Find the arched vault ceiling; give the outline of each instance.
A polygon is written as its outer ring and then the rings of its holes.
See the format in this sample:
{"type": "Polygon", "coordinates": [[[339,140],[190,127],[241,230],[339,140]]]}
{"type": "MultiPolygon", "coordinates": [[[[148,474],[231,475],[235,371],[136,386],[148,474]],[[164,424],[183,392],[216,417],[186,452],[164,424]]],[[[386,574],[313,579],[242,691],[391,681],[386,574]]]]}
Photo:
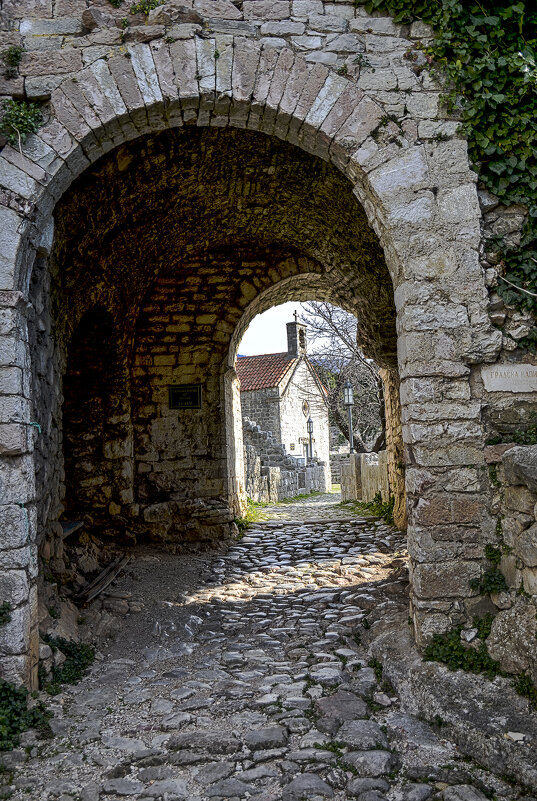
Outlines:
{"type": "Polygon", "coordinates": [[[292,252],[316,261],[336,295],[347,298],[359,321],[359,334],[367,350],[384,354],[383,361],[393,361],[396,347],[393,289],[381,248],[347,179],[330,164],[276,138],[244,130],[187,127],[132,141],[101,159],[69,189],[57,206],[55,255],[62,286],[71,307],[80,311],[112,292],[126,314],[137,308],[157,274],[184,272],[185,278],[208,253],[225,252],[229,255],[235,249],[270,251],[275,257],[292,252]]]}

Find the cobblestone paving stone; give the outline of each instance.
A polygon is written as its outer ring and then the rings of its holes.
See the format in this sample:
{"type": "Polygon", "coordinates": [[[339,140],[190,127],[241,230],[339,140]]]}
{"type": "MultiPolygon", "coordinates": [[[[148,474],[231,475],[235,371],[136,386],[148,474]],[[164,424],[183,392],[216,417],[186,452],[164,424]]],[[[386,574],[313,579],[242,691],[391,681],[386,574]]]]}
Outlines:
{"type": "Polygon", "coordinates": [[[395,594],[407,592],[402,535],[380,521],[351,516],[332,494],[264,510],[275,518],[255,525],[228,550],[201,556],[142,549],[124,583],[146,602],[142,614],[128,616],[118,636],[79,684],[52,698],[54,739],[40,740],[35,733],[27,733],[20,748],[4,757],[15,801],[26,799],[73,801],[140,801],[215,800],[296,801],[322,799],[373,801],[478,801],[523,798],[516,789],[464,759],[441,733],[402,710],[391,686],[383,682],[377,663],[370,666],[360,639],[372,606],[382,604],[388,614],[395,594]]]}

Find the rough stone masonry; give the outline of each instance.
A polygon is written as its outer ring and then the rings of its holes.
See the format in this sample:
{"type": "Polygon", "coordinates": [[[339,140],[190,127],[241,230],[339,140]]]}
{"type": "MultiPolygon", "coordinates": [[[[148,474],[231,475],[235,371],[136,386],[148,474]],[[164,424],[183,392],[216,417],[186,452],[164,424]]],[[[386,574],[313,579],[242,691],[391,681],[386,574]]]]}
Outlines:
{"type": "Polygon", "coordinates": [[[409,54],[431,34],[420,22],[405,27],[348,3],[317,0],[189,0],[167,3],[144,15],[131,15],[125,3],[115,10],[106,0],[3,0],[1,46],[24,47],[18,76],[0,81],[1,94],[43,103],[44,123],[20,150],[5,145],[0,156],[0,499],[2,594],[12,602],[12,621],[0,631],[4,676],[34,683],[37,663],[37,582],[40,559],[62,574],[61,516],[78,516],[113,538],[226,537],[244,500],[241,427],[234,365],[238,335],[258,311],[285,300],[322,299],[343,306],[357,315],[360,345],[382,366],[392,396],[399,389],[402,441],[392,434],[391,472],[405,470],[413,631],[419,645],[454,623],[468,621],[476,594],[469,584],[485,568],[484,549],[496,530],[484,444],[488,436],[524,425],[535,406],[536,376],[502,383],[489,380],[491,368],[532,364],[532,357],[515,346],[530,323],[504,306],[493,290],[495,257],[486,242],[499,231],[517,241],[525,210],[505,210],[478,187],[457,122],[440,106],[440,88],[409,54]],[[169,385],[202,385],[202,408],[178,412],[168,407],[169,385]]]}

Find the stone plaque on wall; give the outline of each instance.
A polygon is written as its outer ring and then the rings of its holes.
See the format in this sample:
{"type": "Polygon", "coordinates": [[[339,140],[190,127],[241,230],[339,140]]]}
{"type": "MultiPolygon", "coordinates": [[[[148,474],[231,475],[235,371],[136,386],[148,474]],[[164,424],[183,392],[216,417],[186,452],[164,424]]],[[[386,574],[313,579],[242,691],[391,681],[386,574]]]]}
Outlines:
{"type": "Polygon", "coordinates": [[[485,366],[481,368],[481,373],[486,391],[494,392],[507,392],[518,393],[537,392],[537,365],[527,364],[507,364],[491,365],[485,366]]]}
{"type": "Polygon", "coordinates": [[[201,384],[186,384],[184,385],[172,385],[168,387],[169,395],[169,409],[201,409],[202,401],[201,384]]]}

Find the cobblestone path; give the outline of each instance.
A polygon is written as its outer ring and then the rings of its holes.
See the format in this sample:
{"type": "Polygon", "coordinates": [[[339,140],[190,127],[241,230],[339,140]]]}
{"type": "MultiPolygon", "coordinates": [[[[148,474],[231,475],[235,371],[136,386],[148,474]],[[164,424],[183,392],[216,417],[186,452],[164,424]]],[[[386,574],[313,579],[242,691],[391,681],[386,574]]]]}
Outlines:
{"type": "Polygon", "coordinates": [[[383,604],[388,614],[395,596],[406,591],[406,578],[399,553],[404,546],[401,535],[378,521],[350,517],[333,496],[321,496],[304,503],[281,506],[266,512],[289,517],[257,524],[225,552],[200,555],[179,555],[152,549],[142,550],[118,588],[128,588],[144,602],[143,612],[126,616],[122,629],[81,682],[52,699],[54,739],[40,741],[34,733],[25,734],[23,746],[5,757],[14,800],[107,801],[115,799],[159,800],[254,799],[258,801],[296,801],[331,798],[365,801],[478,801],[520,798],[518,793],[487,772],[462,760],[454,747],[428,725],[402,711],[391,686],[383,681],[379,664],[368,665],[367,651],[359,642],[372,606],[383,604]]]}

